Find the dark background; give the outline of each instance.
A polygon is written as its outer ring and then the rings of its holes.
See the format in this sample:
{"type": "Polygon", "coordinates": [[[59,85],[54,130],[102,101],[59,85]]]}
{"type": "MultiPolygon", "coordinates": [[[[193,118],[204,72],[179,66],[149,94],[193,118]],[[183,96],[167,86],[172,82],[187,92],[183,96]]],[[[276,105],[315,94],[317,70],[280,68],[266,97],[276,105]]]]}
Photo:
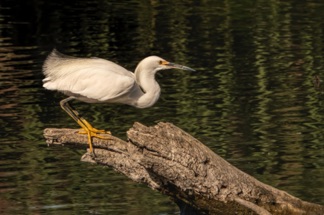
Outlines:
{"type": "Polygon", "coordinates": [[[247,1],[157,1],[153,0],[107,1],[49,1],[29,0],[25,1],[1,0],[0,7],[0,214],[178,214],[178,209],[168,198],[131,181],[110,169],[79,162],[84,150],[77,150],[66,147],[47,147],[42,134],[44,127],[78,127],[59,106],[59,101],[65,97],[59,93],[42,89],[42,64],[47,54],[55,47],[65,54],[87,57],[102,57],[118,63],[132,71],[140,60],[149,55],[157,55],[174,62],[196,68],[196,72],[171,70],[162,72],[156,76],[162,88],[161,98],[154,107],[141,110],[124,105],[88,104],[75,101],[74,105],[95,127],[111,130],[113,134],[125,139],[125,133],[136,120],[149,126],[161,121],[172,122],[197,138],[234,165],[262,181],[308,201],[324,204],[324,160],[323,156],[324,136],[323,72],[324,4],[320,1],[271,1],[267,0],[247,1]]]}

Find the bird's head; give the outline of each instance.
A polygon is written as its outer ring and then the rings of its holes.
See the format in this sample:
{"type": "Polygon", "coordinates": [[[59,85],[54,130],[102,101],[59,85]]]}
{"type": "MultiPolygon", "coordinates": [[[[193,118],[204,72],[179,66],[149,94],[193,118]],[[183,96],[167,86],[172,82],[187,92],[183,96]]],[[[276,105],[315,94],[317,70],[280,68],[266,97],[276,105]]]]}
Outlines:
{"type": "Polygon", "coordinates": [[[151,56],[144,58],[138,65],[136,71],[137,72],[144,71],[148,72],[152,72],[154,75],[157,71],[161,70],[172,69],[178,69],[190,71],[195,71],[194,69],[181,65],[170,62],[163,59],[157,56],[151,56]]]}

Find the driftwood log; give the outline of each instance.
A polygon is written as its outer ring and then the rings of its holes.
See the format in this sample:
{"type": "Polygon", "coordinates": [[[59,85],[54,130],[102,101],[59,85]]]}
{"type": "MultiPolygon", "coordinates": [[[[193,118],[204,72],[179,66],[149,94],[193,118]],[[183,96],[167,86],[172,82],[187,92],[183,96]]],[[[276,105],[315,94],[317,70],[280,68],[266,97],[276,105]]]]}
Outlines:
{"type": "MultiPolygon", "coordinates": [[[[200,142],[179,128],[169,123],[160,123],[152,127],[148,127],[136,122],[133,127],[127,131],[128,141],[124,141],[111,135],[110,140],[93,138],[96,157],[92,157],[88,152],[82,157],[82,161],[91,162],[97,164],[111,167],[137,182],[146,184],[153,189],[171,197],[180,207],[181,214],[260,214],[264,215],[273,214],[298,214],[317,215],[324,214],[324,206],[303,201],[287,193],[260,182],[251,176],[241,171],[220,157],[200,142]]],[[[61,144],[87,147],[87,139],[85,135],[81,134],[75,129],[62,129],[48,128],[43,131],[48,144],[61,144]]]]}

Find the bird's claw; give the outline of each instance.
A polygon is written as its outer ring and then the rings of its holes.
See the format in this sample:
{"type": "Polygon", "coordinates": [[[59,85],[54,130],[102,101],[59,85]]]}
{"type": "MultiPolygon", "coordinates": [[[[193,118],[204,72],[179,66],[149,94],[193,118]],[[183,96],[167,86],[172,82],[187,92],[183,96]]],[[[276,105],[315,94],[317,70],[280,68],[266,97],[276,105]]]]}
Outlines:
{"type": "Polygon", "coordinates": [[[89,129],[89,132],[88,132],[84,129],[83,128],[79,130],[79,134],[85,134],[89,135],[88,134],[92,137],[95,137],[101,139],[110,139],[110,138],[106,136],[102,136],[99,134],[106,134],[111,135],[111,132],[109,131],[94,129],[96,128],[89,129]]]}

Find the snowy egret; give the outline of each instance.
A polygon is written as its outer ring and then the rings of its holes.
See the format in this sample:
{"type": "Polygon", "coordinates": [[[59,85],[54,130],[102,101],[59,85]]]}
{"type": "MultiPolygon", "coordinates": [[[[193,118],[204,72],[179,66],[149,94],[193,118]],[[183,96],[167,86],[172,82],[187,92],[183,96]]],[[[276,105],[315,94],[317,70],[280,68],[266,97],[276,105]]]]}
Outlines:
{"type": "Polygon", "coordinates": [[[157,56],[150,56],[142,60],[138,65],[133,73],[118,65],[110,61],[99,58],[80,58],[68,56],[60,53],[54,49],[48,56],[43,65],[43,72],[45,76],[43,87],[49,90],[56,90],[63,93],[69,97],[60,101],[61,108],[68,113],[84,130],[88,137],[90,152],[94,154],[92,143],[92,137],[105,138],[99,134],[107,133],[110,134],[110,132],[96,129],[73,109],[68,102],[74,99],[89,103],[118,103],[127,104],[139,108],[146,108],[155,104],[160,96],[160,87],[154,78],[157,71],[168,69],[179,69],[191,71],[196,71],[188,67],[169,62],[157,56]]]}

